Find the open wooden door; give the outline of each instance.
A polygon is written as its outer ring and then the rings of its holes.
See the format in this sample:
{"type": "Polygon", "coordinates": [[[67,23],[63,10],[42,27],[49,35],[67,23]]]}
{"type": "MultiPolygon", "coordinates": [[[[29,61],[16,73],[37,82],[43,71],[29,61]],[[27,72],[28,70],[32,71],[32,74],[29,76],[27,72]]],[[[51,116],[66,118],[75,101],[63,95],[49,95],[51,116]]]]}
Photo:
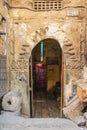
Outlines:
{"type": "Polygon", "coordinates": [[[29,65],[29,86],[30,84],[29,88],[30,102],[30,117],[33,117],[34,112],[33,114],[34,111],[33,108],[34,110],[33,103],[33,69],[32,64],[33,66],[32,61],[32,55],[30,56],[29,65]]]}
{"type": "Polygon", "coordinates": [[[61,117],[63,117],[63,112],[62,108],[63,110],[64,97],[64,56],[63,52],[61,52],[62,56],[60,57],[62,58],[61,63],[61,117]]]}

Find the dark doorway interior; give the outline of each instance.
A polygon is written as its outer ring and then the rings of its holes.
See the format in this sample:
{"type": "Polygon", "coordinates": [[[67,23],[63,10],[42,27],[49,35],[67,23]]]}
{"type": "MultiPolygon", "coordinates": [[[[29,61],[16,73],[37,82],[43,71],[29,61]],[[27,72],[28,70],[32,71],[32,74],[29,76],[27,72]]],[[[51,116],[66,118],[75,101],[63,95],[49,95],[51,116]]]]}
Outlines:
{"type": "Polygon", "coordinates": [[[41,41],[35,46],[35,47],[32,52],[32,54],[30,62],[30,84],[32,88],[31,97],[31,117],[36,118],[44,118],[55,117],[59,117],[61,116],[62,102],[62,97],[61,93],[62,89],[61,84],[61,64],[62,58],[61,53],[61,49],[58,42],[56,40],[52,39],[46,39],[41,41]]]}

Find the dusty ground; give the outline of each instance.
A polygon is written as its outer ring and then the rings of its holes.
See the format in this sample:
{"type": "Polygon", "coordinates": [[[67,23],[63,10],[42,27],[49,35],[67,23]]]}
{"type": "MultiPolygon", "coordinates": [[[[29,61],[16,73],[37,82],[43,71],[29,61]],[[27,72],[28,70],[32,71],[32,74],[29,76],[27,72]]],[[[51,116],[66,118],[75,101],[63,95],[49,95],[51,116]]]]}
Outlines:
{"type": "Polygon", "coordinates": [[[75,124],[71,121],[67,119],[55,118],[33,118],[31,119],[22,117],[16,116],[12,113],[8,112],[6,112],[1,115],[0,116],[0,130],[49,130],[47,129],[51,130],[55,129],[53,130],[87,130],[87,129],[80,128],[75,124]]]}

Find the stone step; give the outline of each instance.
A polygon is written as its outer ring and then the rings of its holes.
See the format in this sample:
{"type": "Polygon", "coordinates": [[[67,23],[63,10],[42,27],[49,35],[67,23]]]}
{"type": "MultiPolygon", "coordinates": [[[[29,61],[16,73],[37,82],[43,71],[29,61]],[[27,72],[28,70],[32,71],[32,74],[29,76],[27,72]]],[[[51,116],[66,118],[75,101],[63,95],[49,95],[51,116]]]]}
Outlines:
{"type": "Polygon", "coordinates": [[[60,118],[26,118],[18,116],[15,116],[13,112],[13,114],[8,112],[8,113],[7,112],[3,113],[0,117],[0,126],[1,130],[18,130],[16,129],[21,130],[25,130],[23,129],[30,130],[80,130],[80,129],[75,123],[68,119],[60,118]]]}

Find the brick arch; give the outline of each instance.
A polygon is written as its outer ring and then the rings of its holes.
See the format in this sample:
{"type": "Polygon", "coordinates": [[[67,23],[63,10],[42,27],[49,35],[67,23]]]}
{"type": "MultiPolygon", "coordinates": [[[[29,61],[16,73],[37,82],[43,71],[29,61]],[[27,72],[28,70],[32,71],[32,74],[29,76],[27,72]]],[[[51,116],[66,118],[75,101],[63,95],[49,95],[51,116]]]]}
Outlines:
{"type": "Polygon", "coordinates": [[[70,60],[72,61],[74,59],[78,60],[77,59],[76,52],[72,42],[71,41],[68,37],[69,36],[64,35],[66,36],[62,39],[64,40],[61,40],[59,35],[58,34],[59,32],[61,36],[62,34],[62,30],[60,31],[58,31],[58,27],[56,26],[57,29],[56,30],[53,34],[52,31],[50,34],[49,29],[49,27],[39,28],[39,29],[34,31],[31,35],[30,41],[31,43],[30,47],[31,45],[30,49],[31,48],[27,56],[27,58],[28,60],[34,47],[41,41],[45,39],[49,39],[48,38],[56,40],[59,44],[60,48],[61,46],[62,53],[67,54],[69,53],[70,55],[70,60]]]}
{"type": "Polygon", "coordinates": [[[30,56],[32,51],[37,44],[41,41],[49,38],[49,39],[53,39],[57,41],[58,42],[60,47],[61,47],[62,50],[63,46],[63,43],[61,43],[57,34],[57,30],[56,33],[52,35],[53,34],[49,35],[47,34],[48,32],[48,27],[44,27],[46,28],[41,28],[37,30],[32,33],[30,41],[31,43],[30,47],[31,45],[30,50],[26,58],[29,59],[30,56]]]}
{"type": "MultiPolygon", "coordinates": [[[[26,36],[26,38],[25,38],[23,43],[21,44],[20,49],[17,55],[18,55],[18,59],[17,57],[15,64],[15,68],[20,68],[20,65],[23,69],[26,65],[26,69],[28,66],[28,62],[31,55],[32,51],[37,44],[41,41],[45,39],[49,39],[48,38],[56,40],[59,44],[61,48],[62,51],[63,49],[64,41],[61,41],[59,36],[58,33],[62,34],[60,33],[63,31],[59,32],[58,29],[58,27],[56,27],[58,26],[54,27],[54,32],[52,33],[51,31],[51,34],[49,30],[51,30],[50,27],[50,25],[49,27],[47,26],[47,27],[37,29],[39,30],[34,30],[31,34],[30,36],[26,36]],[[25,59],[26,64],[25,62],[25,65],[23,59],[25,59]],[[24,66],[21,66],[22,64],[23,61],[24,66]]],[[[53,24],[52,27],[51,28],[53,28],[53,24]]]]}
{"type": "MultiPolygon", "coordinates": [[[[72,42],[68,37],[67,35],[63,36],[62,32],[63,33],[65,34],[62,29],[60,30],[58,30],[58,26],[57,26],[51,25],[53,26],[47,26],[43,28],[39,28],[38,30],[34,30],[31,34],[31,36],[26,39],[25,38],[25,42],[24,45],[21,45],[19,55],[18,61],[20,58],[21,57],[21,59],[26,59],[24,60],[29,61],[29,59],[31,55],[32,51],[37,44],[41,41],[45,39],[49,39],[48,38],[56,40],[59,44],[59,45],[61,48],[62,52],[64,55],[69,54],[70,62],[75,60],[78,61],[78,58],[77,60],[75,49],[72,42]],[[53,29],[53,33],[52,31],[51,29],[53,29]],[[21,52],[21,55],[20,54],[21,52]]],[[[20,68],[20,64],[19,62],[19,66],[20,68]]],[[[28,68],[28,63],[27,66],[28,68]]],[[[71,67],[72,69],[72,64],[71,67]]],[[[18,63],[17,64],[18,66],[18,63]]]]}
{"type": "MultiPolygon", "coordinates": [[[[26,69],[28,66],[28,62],[31,55],[32,51],[37,44],[41,41],[45,39],[49,39],[48,38],[56,40],[61,48],[62,54],[65,55],[69,55],[68,58],[69,56],[69,61],[72,63],[74,63],[72,64],[68,63],[69,64],[71,65],[67,66],[71,69],[72,69],[74,65],[75,64],[79,65],[79,63],[77,64],[78,60],[76,56],[75,49],[72,42],[68,37],[66,34],[64,37],[65,38],[61,37],[63,36],[62,33],[63,31],[61,30],[59,31],[57,26],[55,26],[51,25],[53,26],[49,26],[42,28],[37,29],[39,30],[35,30],[32,32],[30,37],[27,38],[29,39],[25,39],[25,43],[24,44],[21,48],[20,52],[18,53],[22,53],[21,58],[24,59],[25,59],[26,69]],[[53,29],[54,26],[54,30],[53,31],[55,32],[53,32],[49,30],[53,29]],[[62,36],[60,37],[59,35],[60,35],[62,36]],[[64,39],[62,40],[61,40],[62,38],[64,39]]],[[[17,63],[18,67],[19,66],[19,69],[20,67],[20,62],[19,65],[18,66],[18,62],[17,63]]],[[[62,58],[62,61],[67,59],[62,58]]],[[[79,66],[75,66],[77,67],[79,66]]],[[[23,62],[24,64],[24,61],[23,62]]],[[[25,68],[25,65],[24,66],[25,68]]]]}

